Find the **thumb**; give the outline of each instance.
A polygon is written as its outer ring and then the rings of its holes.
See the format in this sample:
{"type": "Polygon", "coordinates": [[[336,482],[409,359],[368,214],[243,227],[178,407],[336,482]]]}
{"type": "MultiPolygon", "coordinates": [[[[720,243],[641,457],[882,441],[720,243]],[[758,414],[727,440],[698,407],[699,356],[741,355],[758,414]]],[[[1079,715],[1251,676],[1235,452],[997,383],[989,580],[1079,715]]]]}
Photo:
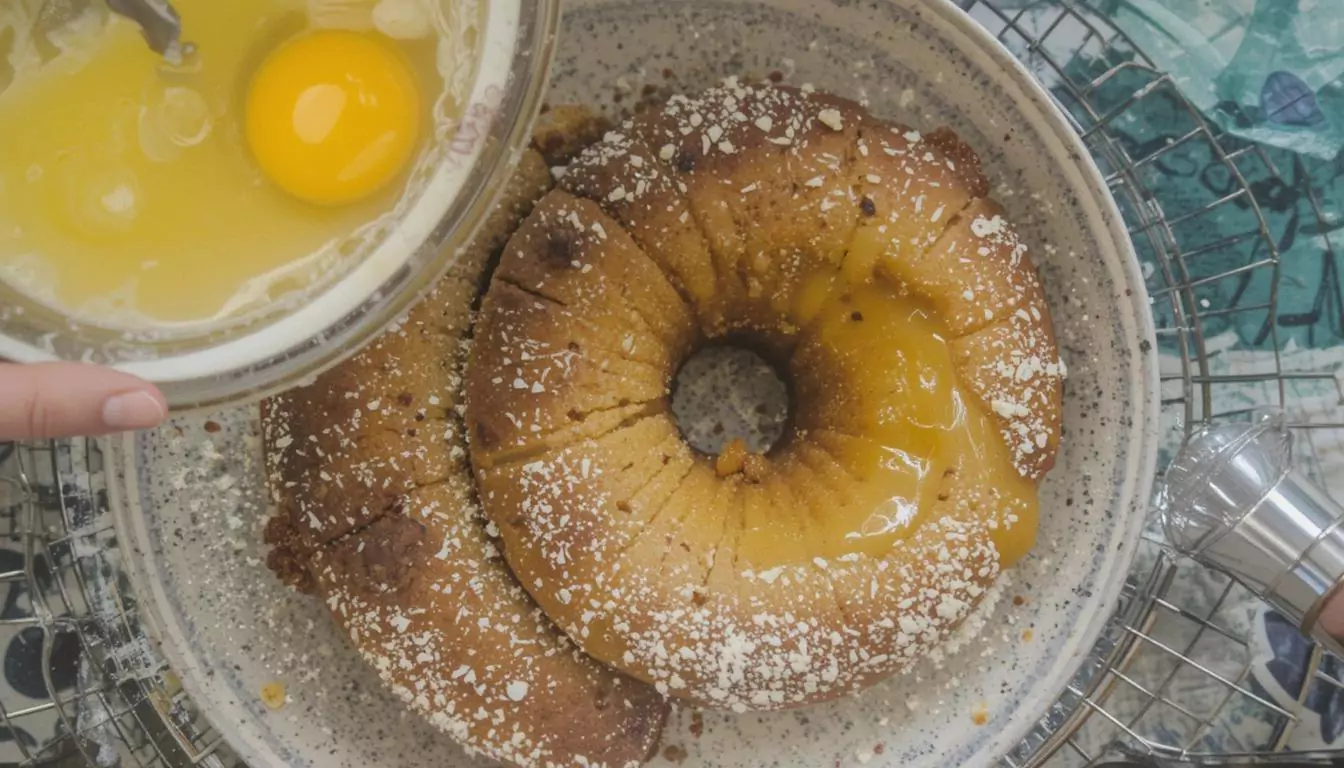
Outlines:
{"type": "Polygon", "coordinates": [[[13,440],[96,435],[154,427],[167,417],[167,405],[163,396],[154,386],[135,377],[114,370],[78,363],[58,363],[25,365],[0,363],[0,440],[13,440]]]}
{"type": "Polygon", "coordinates": [[[1337,640],[1344,642],[1344,593],[1338,592],[1328,598],[1328,601],[1323,608],[1317,624],[1318,628],[1337,640]]]}

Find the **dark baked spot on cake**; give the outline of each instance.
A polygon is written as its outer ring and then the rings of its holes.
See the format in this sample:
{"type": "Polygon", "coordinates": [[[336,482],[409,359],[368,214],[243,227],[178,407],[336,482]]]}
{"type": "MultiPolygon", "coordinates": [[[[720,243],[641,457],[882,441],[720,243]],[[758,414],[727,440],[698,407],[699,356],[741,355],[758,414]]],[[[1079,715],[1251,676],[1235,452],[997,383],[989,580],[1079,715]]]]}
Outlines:
{"type": "Polygon", "coordinates": [[[552,135],[544,138],[540,143],[539,149],[544,154],[553,154],[559,151],[563,146],[564,142],[563,138],[557,135],[552,135]]]}
{"type": "Polygon", "coordinates": [[[589,109],[573,105],[557,105],[540,114],[533,128],[533,141],[535,149],[541,154],[549,166],[564,166],[581,150],[599,139],[610,128],[610,121],[589,109]]]}
{"type": "Polygon", "coordinates": [[[308,552],[308,545],[301,535],[296,531],[287,518],[276,516],[268,520],[263,531],[263,541],[272,548],[267,555],[267,566],[284,583],[305,594],[315,594],[315,583],[307,566],[308,552]]]}
{"type": "Polygon", "coordinates": [[[988,180],[983,171],[979,156],[970,146],[965,143],[955,131],[946,126],[942,126],[923,137],[926,141],[943,152],[955,165],[957,177],[967,185],[967,189],[972,198],[983,198],[989,194],[988,180]]]}
{"type": "Polygon", "coordinates": [[[611,706],[614,693],[614,689],[606,685],[598,685],[593,701],[594,708],[600,711],[605,710],[611,706]]]}
{"type": "Polygon", "coordinates": [[[478,420],[473,423],[473,429],[475,433],[476,439],[483,448],[487,450],[492,450],[501,446],[500,435],[496,431],[483,421],[478,420]]]}
{"type": "Polygon", "coordinates": [[[327,556],[330,567],[350,580],[350,583],[362,585],[380,592],[395,592],[404,588],[414,573],[415,562],[424,544],[426,532],[423,524],[399,513],[384,516],[361,531],[346,537],[330,547],[327,556]]]}
{"type": "Polygon", "coordinates": [[[575,262],[575,256],[578,250],[578,234],[569,228],[553,227],[546,232],[547,242],[543,255],[545,265],[553,269],[568,269],[579,267],[575,262]]]}

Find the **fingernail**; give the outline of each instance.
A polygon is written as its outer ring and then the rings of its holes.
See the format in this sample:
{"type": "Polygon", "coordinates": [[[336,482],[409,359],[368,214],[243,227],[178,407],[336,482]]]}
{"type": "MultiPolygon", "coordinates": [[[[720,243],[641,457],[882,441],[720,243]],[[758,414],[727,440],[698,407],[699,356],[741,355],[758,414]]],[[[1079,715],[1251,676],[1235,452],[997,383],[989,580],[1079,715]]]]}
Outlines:
{"type": "Polygon", "coordinates": [[[113,396],[106,401],[103,408],[103,422],[111,430],[129,430],[144,429],[156,426],[166,418],[166,410],[161,402],[149,392],[139,391],[113,396]]]}

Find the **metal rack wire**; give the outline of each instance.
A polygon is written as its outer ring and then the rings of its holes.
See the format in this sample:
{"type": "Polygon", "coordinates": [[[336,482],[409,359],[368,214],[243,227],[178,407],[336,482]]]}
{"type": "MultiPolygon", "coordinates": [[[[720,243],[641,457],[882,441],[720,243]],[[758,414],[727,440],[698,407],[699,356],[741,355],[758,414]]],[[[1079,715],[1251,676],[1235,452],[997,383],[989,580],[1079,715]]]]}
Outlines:
{"type": "MultiPolygon", "coordinates": [[[[1311,438],[1313,431],[1341,429],[1343,396],[1336,370],[1297,370],[1285,364],[1285,329],[1293,327],[1279,308],[1282,254],[1256,194],[1276,185],[1300,184],[1323,234],[1329,231],[1318,195],[1297,167],[1290,179],[1265,149],[1216,131],[1129,36],[1086,7],[1068,2],[1027,3],[1009,11],[994,3],[972,0],[961,4],[1020,58],[1048,88],[1094,155],[1126,220],[1141,260],[1154,269],[1148,283],[1160,344],[1179,365],[1162,376],[1166,425],[1184,436],[1201,423],[1243,419],[1265,406],[1285,409],[1304,449],[1296,458],[1319,475],[1311,438]],[[1239,371],[1215,371],[1211,341],[1228,326],[1251,319],[1259,329],[1244,347],[1259,350],[1258,364],[1239,371]],[[1220,179],[1203,200],[1176,199],[1157,184],[1156,166],[1184,162],[1220,179]],[[1234,206],[1255,224],[1250,229],[1200,236],[1192,225],[1234,206]],[[1303,411],[1294,400],[1303,383],[1320,382],[1333,390],[1336,409],[1326,414],[1303,411]],[[1160,118],[1173,131],[1152,144],[1135,144],[1117,126],[1160,118]],[[1235,390],[1241,404],[1223,408],[1225,390],[1235,390]]],[[[1258,690],[1251,678],[1253,643],[1228,613],[1252,599],[1239,585],[1192,562],[1172,556],[1155,530],[1147,537],[1119,614],[1098,648],[1096,665],[1083,669],[1035,734],[1007,759],[1009,765],[1078,765],[1097,762],[1117,740],[1126,751],[1209,764],[1234,764],[1248,757],[1282,752],[1288,746],[1304,706],[1318,686],[1337,688],[1341,683],[1322,669],[1323,652],[1315,647],[1289,707],[1258,690]],[[1243,725],[1248,713],[1262,725],[1253,744],[1233,726],[1233,718],[1243,725]],[[1185,693],[1197,688],[1216,692],[1196,700],[1185,693]]],[[[1336,258],[1326,233],[1321,262],[1333,270],[1336,258]]],[[[1298,753],[1296,760],[1326,760],[1330,755],[1298,753]]]]}
{"type": "Polygon", "coordinates": [[[41,650],[39,671],[47,700],[39,703],[0,700],[0,724],[12,738],[11,764],[67,768],[133,766],[144,768],[197,765],[214,768],[239,765],[185,695],[138,625],[136,602],[120,574],[120,551],[106,503],[102,455],[96,440],[34,443],[0,453],[0,544],[23,555],[23,568],[0,573],[0,583],[13,594],[18,587],[25,599],[11,602],[0,625],[40,631],[41,650]],[[17,735],[38,718],[54,723],[55,738],[32,744],[17,735]],[[76,648],[77,653],[56,653],[62,646],[76,648]]]}
{"type": "MultiPolygon", "coordinates": [[[[1306,199],[1323,235],[1322,277],[1339,280],[1326,212],[1298,161],[1221,133],[1209,124],[1135,42],[1100,14],[1069,0],[1022,2],[963,0],[959,3],[1016,54],[1053,93],[1102,168],[1143,261],[1152,268],[1149,284],[1161,350],[1173,364],[1162,376],[1164,417],[1175,441],[1202,422],[1245,418],[1261,407],[1283,408],[1299,436],[1299,460],[1311,474],[1323,474],[1315,444],[1322,430],[1344,430],[1344,394],[1335,371],[1294,364],[1285,353],[1306,325],[1280,309],[1282,250],[1261,206],[1277,190],[1290,189],[1306,199]],[[1159,184],[1158,169],[1181,163],[1210,178],[1203,199],[1175,196],[1159,184]],[[1160,119],[1171,128],[1155,141],[1135,143],[1119,126],[1160,119]],[[1234,209],[1253,226],[1230,231],[1202,225],[1234,209]],[[1217,364],[1221,353],[1257,350],[1234,371],[1217,364]],[[1307,402],[1300,391],[1313,386],[1334,392],[1333,403],[1307,402]],[[1255,329],[1231,347],[1223,341],[1232,327],[1255,329]]],[[[19,766],[241,766],[195,708],[139,628],[134,597],[118,575],[119,548],[106,505],[102,456],[96,441],[64,441],[0,449],[0,544],[21,551],[24,567],[0,574],[0,585],[26,591],[28,605],[0,625],[40,632],[42,679],[50,700],[37,704],[0,700],[0,725],[13,736],[19,766]],[[57,738],[30,745],[15,736],[25,721],[55,717],[57,738]],[[76,644],[78,654],[55,653],[60,643],[76,644]]],[[[1243,614],[1253,598],[1229,579],[1171,554],[1155,530],[1146,538],[1119,611],[1087,664],[1029,737],[1003,761],[1009,767],[1097,764],[1117,750],[1212,765],[1235,765],[1284,752],[1291,743],[1309,698],[1344,688],[1316,647],[1287,705],[1258,688],[1252,675],[1254,649],[1243,614]]],[[[1294,760],[1326,764],[1331,754],[1298,752],[1294,760]]],[[[1336,313],[1335,326],[1344,326],[1339,305],[1312,308],[1336,313]]]]}

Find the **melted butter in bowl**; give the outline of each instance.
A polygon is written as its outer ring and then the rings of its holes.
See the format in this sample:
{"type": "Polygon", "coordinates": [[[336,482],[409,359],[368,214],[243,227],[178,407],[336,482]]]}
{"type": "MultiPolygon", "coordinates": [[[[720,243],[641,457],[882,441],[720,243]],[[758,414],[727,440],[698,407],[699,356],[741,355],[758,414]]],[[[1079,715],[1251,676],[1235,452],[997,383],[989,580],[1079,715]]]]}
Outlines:
{"type": "Polygon", "coordinates": [[[236,325],[281,312],[337,280],[391,232],[436,157],[436,137],[452,130],[463,95],[450,90],[470,81],[471,53],[458,50],[463,41],[452,26],[464,20],[418,0],[368,3],[366,18],[346,18],[354,30],[325,29],[342,20],[309,18],[307,5],[297,0],[177,0],[186,38],[197,48],[181,67],[170,66],[148,49],[133,22],[92,11],[66,25],[62,36],[34,36],[17,8],[0,24],[11,36],[12,79],[0,96],[0,282],[36,306],[113,330],[194,333],[236,325]],[[395,69],[411,95],[395,116],[351,117],[353,109],[389,93],[309,106],[306,125],[274,95],[246,132],[249,89],[277,49],[307,36],[340,36],[371,57],[328,57],[351,62],[341,73],[310,57],[289,64],[279,79],[291,88],[368,80],[360,65],[395,69]],[[359,194],[296,195],[293,180],[299,169],[321,168],[327,162],[328,187],[353,177],[359,194]],[[351,137],[384,141],[392,127],[399,129],[397,153],[352,161],[351,137]],[[319,150],[279,169],[256,151],[258,141],[296,156],[305,139],[319,150]],[[418,39],[391,39],[373,23],[374,9],[384,7],[382,25],[418,39]],[[60,43],[42,56],[37,49],[52,38],[60,43]],[[377,119],[400,120],[400,126],[380,126],[377,119]],[[286,130],[300,141],[284,145],[286,130]],[[422,16],[405,12],[423,4],[422,16]]]}

